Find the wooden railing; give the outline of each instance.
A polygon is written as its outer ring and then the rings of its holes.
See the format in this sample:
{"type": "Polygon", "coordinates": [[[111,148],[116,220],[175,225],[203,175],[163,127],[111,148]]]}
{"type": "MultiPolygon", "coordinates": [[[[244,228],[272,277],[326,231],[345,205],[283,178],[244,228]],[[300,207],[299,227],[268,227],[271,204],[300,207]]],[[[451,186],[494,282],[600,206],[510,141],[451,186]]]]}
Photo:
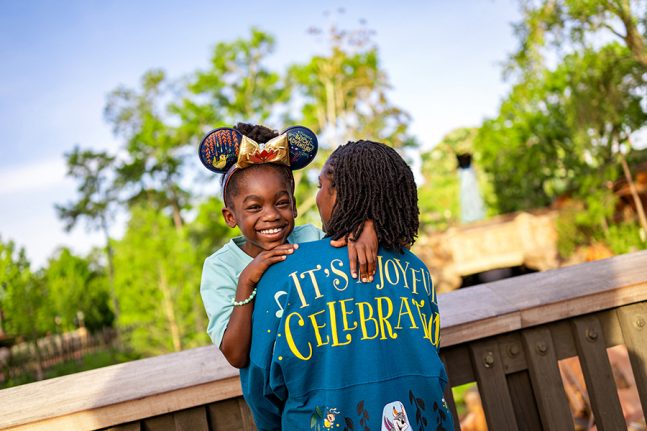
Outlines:
{"type": "MultiPolygon", "coordinates": [[[[600,261],[463,289],[440,296],[442,352],[452,386],[477,382],[490,430],[573,430],[573,422],[558,368],[558,360],[574,356],[579,357],[598,430],[620,430],[626,427],[606,351],[607,347],[622,344],[627,347],[643,411],[647,410],[647,250],[600,261]]],[[[108,428],[115,430],[254,430],[253,422],[242,398],[237,371],[229,366],[215,347],[210,346],[85,372],[0,391],[0,428],[14,430],[83,430],[108,428]]],[[[447,397],[455,416],[452,396],[448,390],[447,397]]]]}

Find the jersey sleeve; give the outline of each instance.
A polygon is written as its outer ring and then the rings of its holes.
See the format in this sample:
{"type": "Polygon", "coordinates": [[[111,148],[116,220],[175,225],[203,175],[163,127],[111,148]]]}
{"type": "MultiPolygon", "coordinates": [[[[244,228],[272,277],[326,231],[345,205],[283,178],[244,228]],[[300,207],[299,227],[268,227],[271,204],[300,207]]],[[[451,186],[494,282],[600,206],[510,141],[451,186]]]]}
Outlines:
{"type": "Polygon", "coordinates": [[[220,262],[215,259],[208,259],[204,262],[200,291],[203,302],[208,318],[207,332],[214,344],[219,347],[233,309],[231,300],[235,294],[237,284],[237,280],[232,271],[227,268],[220,262]]]}
{"type": "Polygon", "coordinates": [[[274,362],[275,345],[281,324],[289,286],[287,282],[281,282],[277,280],[287,280],[287,275],[277,276],[281,271],[276,271],[272,266],[261,279],[257,287],[252,326],[252,341],[249,366],[240,370],[241,384],[244,396],[254,416],[255,422],[259,430],[281,430],[281,416],[287,396],[280,369],[276,369],[274,362]]]}

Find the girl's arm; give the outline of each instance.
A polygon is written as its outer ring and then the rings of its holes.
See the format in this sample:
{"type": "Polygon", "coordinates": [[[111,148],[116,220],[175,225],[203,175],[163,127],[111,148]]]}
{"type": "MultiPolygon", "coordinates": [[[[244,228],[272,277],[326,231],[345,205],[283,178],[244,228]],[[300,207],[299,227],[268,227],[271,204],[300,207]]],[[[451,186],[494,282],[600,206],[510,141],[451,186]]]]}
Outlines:
{"type": "Polygon", "coordinates": [[[359,269],[359,276],[362,282],[372,282],[377,266],[377,254],[379,246],[377,235],[372,219],[369,219],[364,222],[364,226],[359,238],[343,238],[331,242],[332,247],[339,247],[348,246],[351,275],[353,278],[357,278],[359,269]]]}
{"type": "Polygon", "coordinates": [[[229,363],[236,368],[245,368],[249,361],[249,354],[251,342],[251,323],[254,303],[252,295],[255,295],[256,285],[264,273],[272,264],[285,260],[287,255],[292,253],[298,246],[297,244],[285,244],[270,250],[261,252],[241,273],[239,277],[233,310],[226,328],[220,345],[220,349],[229,363]],[[246,300],[251,297],[250,302],[246,300]]]}

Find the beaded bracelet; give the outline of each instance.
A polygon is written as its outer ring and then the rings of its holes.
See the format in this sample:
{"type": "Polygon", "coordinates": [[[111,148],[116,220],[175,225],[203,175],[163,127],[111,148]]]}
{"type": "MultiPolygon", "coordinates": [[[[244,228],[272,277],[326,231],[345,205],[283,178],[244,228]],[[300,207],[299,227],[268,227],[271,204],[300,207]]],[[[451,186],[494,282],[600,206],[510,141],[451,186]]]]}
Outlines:
{"type": "Polygon", "coordinates": [[[247,298],[241,301],[236,301],[234,296],[232,300],[232,305],[235,306],[242,306],[247,304],[251,302],[254,298],[256,296],[257,290],[255,287],[254,289],[250,296],[247,298]]]}

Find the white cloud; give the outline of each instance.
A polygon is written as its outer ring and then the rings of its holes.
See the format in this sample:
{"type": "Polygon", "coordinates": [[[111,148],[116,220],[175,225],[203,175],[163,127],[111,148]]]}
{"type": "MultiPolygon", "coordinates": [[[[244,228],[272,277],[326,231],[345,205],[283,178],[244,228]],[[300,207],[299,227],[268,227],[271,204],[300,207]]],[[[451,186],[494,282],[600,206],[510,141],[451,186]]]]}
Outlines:
{"type": "Polygon", "coordinates": [[[28,165],[24,165],[10,168],[6,170],[0,171],[0,195],[10,194],[35,191],[42,191],[60,186],[65,180],[66,168],[64,160],[62,158],[58,160],[43,160],[28,165]]]}

